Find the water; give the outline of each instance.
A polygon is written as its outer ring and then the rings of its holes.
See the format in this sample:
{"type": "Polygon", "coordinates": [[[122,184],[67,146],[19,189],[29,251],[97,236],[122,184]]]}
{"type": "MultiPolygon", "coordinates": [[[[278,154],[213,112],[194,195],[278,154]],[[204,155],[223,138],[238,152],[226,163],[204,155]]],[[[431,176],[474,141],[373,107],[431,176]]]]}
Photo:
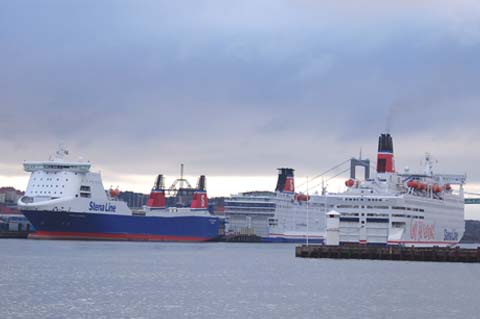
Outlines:
{"type": "Polygon", "coordinates": [[[209,243],[205,244],[51,241],[15,240],[0,240],[1,269],[0,278],[0,318],[403,318],[480,318],[480,264],[311,259],[294,258],[294,245],[209,243]]]}

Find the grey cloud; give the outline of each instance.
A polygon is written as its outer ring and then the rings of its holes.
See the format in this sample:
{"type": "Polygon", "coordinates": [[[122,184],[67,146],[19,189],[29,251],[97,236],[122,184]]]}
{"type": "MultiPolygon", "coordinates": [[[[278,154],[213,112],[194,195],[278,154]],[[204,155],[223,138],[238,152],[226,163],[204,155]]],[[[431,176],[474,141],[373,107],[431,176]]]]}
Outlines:
{"type": "Polygon", "coordinates": [[[464,156],[479,158],[476,119],[480,115],[478,86],[480,70],[479,6],[466,2],[457,2],[454,9],[449,2],[436,3],[436,10],[429,10],[430,1],[405,4],[386,4],[380,1],[360,1],[356,4],[344,5],[331,1],[201,2],[137,1],[3,1],[0,5],[0,111],[0,147],[5,151],[1,161],[11,164],[27,158],[43,158],[62,140],[77,152],[117,172],[149,174],[161,167],[175,172],[179,161],[185,161],[209,174],[272,174],[276,166],[287,165],[315,173],[363,149],[373,158],[377,135],[388,125],[404,153],[398,156],[398,162],[412,161],[424,151],[422,146],[443,155],[449,171],[468,169],[473,180],[480,180],[480,170],[467,159],[460,163],[446,151],[451,143],[469,146],[464,156]],[[403,145],[416,145],[414,150],[403,145]]]}

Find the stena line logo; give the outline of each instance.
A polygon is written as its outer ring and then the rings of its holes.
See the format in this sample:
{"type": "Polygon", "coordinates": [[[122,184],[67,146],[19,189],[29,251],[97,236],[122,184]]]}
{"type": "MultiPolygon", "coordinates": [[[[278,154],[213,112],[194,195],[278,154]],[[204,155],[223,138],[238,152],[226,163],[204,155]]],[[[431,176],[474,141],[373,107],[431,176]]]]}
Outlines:
{"type": "Polygon", "coordinates": [[[90,201],[89,206],[89,211],[93,211],[110,212],[116,212],[116,206],[109,203],[102,204],[98,204],[92,201],[90,201]]]}
{"type": "Polygon", "coordinates": [[[458,241],[459,236],[458,232],[457,232],[454,230],[451,231],[447,229],[444,229],[444,240],[449,241],[458,241]]]}

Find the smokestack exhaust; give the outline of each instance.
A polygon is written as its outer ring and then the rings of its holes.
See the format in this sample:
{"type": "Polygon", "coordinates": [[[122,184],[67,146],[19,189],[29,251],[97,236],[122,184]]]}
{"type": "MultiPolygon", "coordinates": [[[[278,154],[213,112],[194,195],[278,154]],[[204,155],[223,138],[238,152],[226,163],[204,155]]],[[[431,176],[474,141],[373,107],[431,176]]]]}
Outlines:
{"type": "Polygon", "coordinates": [[[393,144],[393,140],[390,133],[380,134],[378,146],[377,163],[377,173],[395,173],[394,157],[393,144]]]}
{"type": "Polygon", "coordinates": [[[279,171],[276,189],[276,191],[289,193],[293,193],[295,191],[294,182],[294,169],[288,168],[279,168],[278,171],[279,171]]]}

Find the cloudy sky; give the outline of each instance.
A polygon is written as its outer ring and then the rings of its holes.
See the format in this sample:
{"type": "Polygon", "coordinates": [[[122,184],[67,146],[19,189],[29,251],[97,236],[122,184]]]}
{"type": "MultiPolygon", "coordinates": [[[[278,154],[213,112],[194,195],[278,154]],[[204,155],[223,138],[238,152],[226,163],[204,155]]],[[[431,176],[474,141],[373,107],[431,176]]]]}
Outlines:
{"type": "Polygon", "coordinates": [[[27,176],[22,172],[21,161],[47,158],[60,142],[66,144],[74,157],[88,158],[103,172],[105,183],[147,192],[156,173],[176,176],[179,163],[185,163],[188,175],[209,175],[209,191],[215,195],[257,188],[274,188],[276,168],[282,166],[294,167],[298,177],[313,176],[362,151],[365,157],[374,158],[378,134],[387,129],[394,135],[397,166],[417,169],[425,151],[431,152],[438,161],[438,170],[450,173],[468,173],[469,191],[480,191],[480,2],[476,1],[356,1],[352,2],[300,0],[219,1],[48,1],[5,0],[0,2],[0,185],[25,186],[27,176]]]}

